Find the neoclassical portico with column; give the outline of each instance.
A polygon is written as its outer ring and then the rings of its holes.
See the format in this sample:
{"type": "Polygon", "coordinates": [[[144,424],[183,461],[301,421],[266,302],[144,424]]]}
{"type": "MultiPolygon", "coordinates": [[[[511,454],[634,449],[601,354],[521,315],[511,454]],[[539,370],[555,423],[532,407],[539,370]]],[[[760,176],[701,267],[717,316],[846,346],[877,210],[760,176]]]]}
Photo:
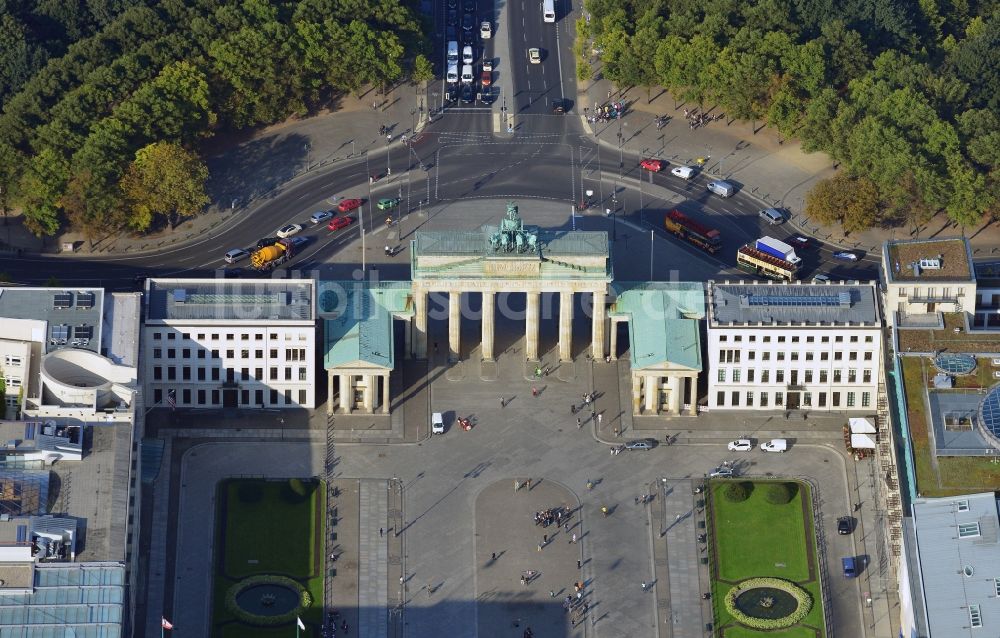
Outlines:
{"type": "Polygon", "coordinates": [[[413,315],[410,355],[426,359],[428,352],[428,315],[429,295],[436,293],[448,296],[448,356],[456,361],[461,355],[461,294],[478,293],[482,294],[481,357],[488,362],[495,359],[496,297],[504,293],[522,293],[526,294],[524,358],[529,361],[539,361],[540,300],[543,293],[559,294],[559,360],[572,361],[573,296],[579,293],[591,296],[591,354],[598,359],[606,355],[606,310],[608,287],[613,277],[607,234],[599,232],[541,230],[524,224],[512,202],[499,226],[487,226],[471,231],[418,232],[411,245],[413,315]]]}

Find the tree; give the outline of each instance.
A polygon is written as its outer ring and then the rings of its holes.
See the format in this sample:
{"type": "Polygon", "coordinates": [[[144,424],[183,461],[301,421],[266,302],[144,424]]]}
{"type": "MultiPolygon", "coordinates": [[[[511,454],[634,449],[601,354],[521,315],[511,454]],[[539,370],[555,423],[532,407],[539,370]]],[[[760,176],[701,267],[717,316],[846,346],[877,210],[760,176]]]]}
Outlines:
{"type": "Polygon", "coordinates": [[[0,205],[5,223],[11,204],[16,198],[16,189],[23,170],[24,157],[18,150],[5,142],[0,141],[0,205]]]}
{"type": "Polygon", "coordinates": [[[793,499],[797,492],[797,485],[787,482],[776,482],[768,485],[765,494],[765,500],[774,505],[783,505],[788,503],[793,499]]]}
{"type": "Polygon", "coordinates": [[[422,54],[417,54],[414,59],[413,68],[411,75],[412,79],[415,83],[422,83],[432,80],[434,77],[433,64],[422,54]]]}
{"type": "Polygon", "coordinates": [[[59,200],[68,179],[68,165],[64,158],[51,149],[44,149],[29,161],[18,186],[18,199],[23,211],[26,228],[38,237],[55,234],[60,224],[59,217],[60,205],[59,200]]]}
{"type": "Polygon", "coordinates": [[[805,211],[807,216],[826,225],[840,223],[845,233],[864,230],[873,226],[880,221],[878,189],[872,181],[864,177],[854,178],[842,172],[832,178],[820,181],[807,193],[805,211]]]}
{"type": "Polygon", "coordinates": [[[735,503],[745,501],[750,497],[751,487],[747,482],[737,481],[732,481],[726,485],[724,492],[725,497],[730,501],[735,503]]]}
{"type": "Polygon", "coordinates": [[[121,181],[121,187],[131,207],[129,225],[136,230],[143,231],[149,228],[157,215],[166,215],[172,227],[178,217],[193,216],[202,210],[209,200],[205,192],[205,186],[208,176],[207,167],[195,154],[172,142],[157,142],[139,150],[121,181]]]}

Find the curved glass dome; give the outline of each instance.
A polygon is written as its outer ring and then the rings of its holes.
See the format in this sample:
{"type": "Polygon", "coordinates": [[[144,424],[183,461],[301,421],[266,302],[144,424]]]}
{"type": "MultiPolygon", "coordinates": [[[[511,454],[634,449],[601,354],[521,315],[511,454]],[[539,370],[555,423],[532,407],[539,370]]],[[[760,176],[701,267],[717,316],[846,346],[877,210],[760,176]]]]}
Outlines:
{"type": "Polygon", "coordinates": [[[970,354],[948,353],[943,353],[938,355],[934,359],[934,365],[940,371],[948,374],[961,375],[966,375],[970,374],[976,369],[977,365],[976,358],[970,354]]]}
{"type": "Polygon", "coordinates": [[[985,433],[990,440],[994,447],[1000,449],[1000,383],[991,388],[979,406],[979,421],[985,433]]]}

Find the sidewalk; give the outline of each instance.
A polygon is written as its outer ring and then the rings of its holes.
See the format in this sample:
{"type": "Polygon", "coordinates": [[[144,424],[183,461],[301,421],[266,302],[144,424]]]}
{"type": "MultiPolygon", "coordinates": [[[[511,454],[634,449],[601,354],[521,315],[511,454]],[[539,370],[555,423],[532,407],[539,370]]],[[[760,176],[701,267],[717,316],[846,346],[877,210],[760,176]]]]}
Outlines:
{"type": "Polygon", "coordinates": [[[336,111],[328,111],[303,119],[295,118],[258,130],[221,134],[207,141],[202,149],[210,176],[207,190],[212,203],[207,211],[178,225],[175,229],[139,236],[119,234],[95,240],[93,248],[81,232],[66,232],[43,241],[27,232],[16,217],[11,217],[0,235],[0,249],[7,245],[30,252],[58,253],[63,242],[76,242],[78,254],[132,254],[161,251],[167,246],[183,244],[245,217],[297,179],[336,164],[364,157],[365,152],[386,152],[386,137],[379,134],[379,127],[384,124],[392,135],[392,145],[400,144],[400,137],[423,129],[427,116],[426,88],[403,83],[385,96],[371,89],[359,97],[346,95],[336,105],[336,111]]]}
{"type": "MultiPolygon", "coordinates": [[[[599,71],[594,74],[599,79],[578,90],[576,109],[585,128],[607,147],[617,149],[619,128],[623,138],[623,148],[629,153],[666,159],[675,164],[692,164],[699,157],[708,158],[704,172],[733,182],[768,206],[785,209],[789,213],[791,224],[803,232],[839,247],[877,252],[885,240],[911,238],[911,228],[884,229],[876,228],[846,236],[839,227],[821,225],[804,215],[806,195],[817,182],[835,175],[837,165],[825,153],[805,153],[797,140],[782,141],[776,132],[757,122],[758,132],[754,134],[749,122],[728,122],[727,118],[693,129],[684,116],[684,108],[693,109],[699,105],[677,101],[660,87],[651,88],[648,99],[646,88],[636,87],[620,95],[610,81],[604,79],[599,71]],[[584,110],[608,103],[609,90],[612,100],[625,99],[629,110],[622,119],[594,125],[587,123],[584,110]],[[668,118],[667,124],[657,131],[655,119],[661,116],[668,118]]],[[[981,227],[965,229],[977,257],[1000,257],[1000,227],[986,223],[981,227]]],[[[961,234],[961,228],[952,224],[943,212],[921,226],[919,238],[957,236],[961,234]]],[[[721,109],[706,103],[705,110],[713,115],[722,113],[721,109]]]]}

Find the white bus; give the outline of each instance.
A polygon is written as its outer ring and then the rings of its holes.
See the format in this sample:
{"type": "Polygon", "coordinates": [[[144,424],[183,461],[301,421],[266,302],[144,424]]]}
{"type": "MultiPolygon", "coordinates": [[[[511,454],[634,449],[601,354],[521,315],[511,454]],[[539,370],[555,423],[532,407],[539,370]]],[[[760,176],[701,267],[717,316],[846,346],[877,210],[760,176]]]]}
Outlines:
{"type": "Polygon", "coordinates": [[[554,6],[554,0],[543,0],[543,21],[547,23],[554,23],[556,20],[556,16],[554,6]]]}

